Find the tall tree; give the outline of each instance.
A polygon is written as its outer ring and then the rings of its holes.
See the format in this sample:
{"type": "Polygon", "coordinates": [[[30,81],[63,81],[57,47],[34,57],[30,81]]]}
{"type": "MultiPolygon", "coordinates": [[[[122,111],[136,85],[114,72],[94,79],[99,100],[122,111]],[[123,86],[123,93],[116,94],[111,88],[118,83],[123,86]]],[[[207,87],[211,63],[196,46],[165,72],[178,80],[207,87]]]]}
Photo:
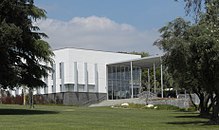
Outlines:
{"type": "Polygon", "coordinates": [[[37,87],[47,85],[40,78],[47,76],[47,70],[52,69],[46,65],[52,63],[52,59],[53,53],[48,43],[42,40],[43,37],[47,37],[46,34],[39,32],[39,27],[33,25],[33,21],[40,20],[38,19],[46,18],[45,10],[39,8],[35,6],[33,0],[1,0],[0,3],[0,50],[1,48],[0,57],[1,60],[0,65],[0,83],[3,88],[13,88],[16,86],[25,85],[31,89],[37,87]]]}
{"type": "Polygon", "coordinates": [[[195,24],[191,24],[179,18],[170,23],[166,26],[160,29],[161,34],[161,38],[154,43],[162,49],[167,52],[165,56],[165,62],[168,67],[169,72],[171,73],[180,86],[195,93],[199,96],[200,100],[199,106],[201,114],[205,113],[209,113],[210,109],[213,108],[213,111],[211,115],[211,122],[215,123],[219,122],[218,114],[219,110],[219,86],[218,88],[219,82],[219,63],[219,33],[218,29],[219,17],[219,4],[218,0],[209,0],[206,4],[207,11],[201,15],[199,21],[195,24]],[[211,104],[209,106],[209,100],[211,100],[211,104]]]}
{"type": "Polygon", "coordinates": [[[219,107],[218,90],[218,83],[215,82],[218,81],[218,70],[216,66],[218,66],[217,61],[218,56],[214,53],[219,53],[217,52],[218,47],[219,35],[219,0],[184,0],[186,3],[186,8],[187,14],[192,12],[191,11],[192,9],[195,15],[195,16],[199,18],[200,19],[199,23],[199,27],[203,27],[199,31],[202,37],[201,39],[199,35],[199,40],[198,38],[193,42],[205,43],[203,44],[196,44],[199,45],[195,47],[202,48],[203,50],[208,50],[207,52],[205,51],[205,61],[208,58],[206,54],[206,53],[209,54],[210,52],[210,59],[214,59],[215,60],[210,60],[209,62],[204,64],[205,66],[212,65],[203,73],[208,76],[212,77],[204,80],[209,80],[209,86],[211,85],[210,89],[206,84],[205,86],[208,91],[208,93],[211,93],[211,95],[216,95],[215,97],[211,96],[211,100],[213,108],[212,122],[214,123],[214,122],[218,124],[219,121],[218,116],[219,107]],[[202,8],[203,9],[205,10],[203,12],[202,8]]]}

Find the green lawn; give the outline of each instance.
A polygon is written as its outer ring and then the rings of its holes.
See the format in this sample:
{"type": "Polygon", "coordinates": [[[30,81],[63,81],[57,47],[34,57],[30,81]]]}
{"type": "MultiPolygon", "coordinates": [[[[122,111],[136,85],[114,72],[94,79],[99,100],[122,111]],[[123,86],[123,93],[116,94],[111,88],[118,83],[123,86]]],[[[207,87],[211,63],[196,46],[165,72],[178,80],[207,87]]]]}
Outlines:
{"type": "Polygon", "coordinates": [[[29,110],[28,106],[12,105],[0,105],[0,130],[16,129],[27,130],[32,130],[36,129],[43,130],[65,130],[69,129],[84,130],[184,130],[182,129],[189,130],[200,130],[209,129],[207,130],[219,129],[219,126],[213,126],[205,125],[207,119],[196,118],[196,113],[173,111],[175,110],[161,110],[139,109],[110,108],[90,108],[84,107],[62,106],[45,106],[41,105],[39,106],[35,106],[35,110],[29,110]]]}

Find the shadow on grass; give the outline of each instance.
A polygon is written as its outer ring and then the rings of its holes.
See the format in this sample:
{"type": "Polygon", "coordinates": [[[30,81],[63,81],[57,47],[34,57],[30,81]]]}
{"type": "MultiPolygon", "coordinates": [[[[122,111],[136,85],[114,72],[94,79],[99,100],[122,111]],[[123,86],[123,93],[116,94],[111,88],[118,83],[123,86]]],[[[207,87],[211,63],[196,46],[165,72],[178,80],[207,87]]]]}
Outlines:
{"type": "Polygon", "coordinates": [[[180,122],[169,122],[166,124],[173,124],[180,125],[193,124],[193,125],[200,124],[205,125],[209,122],[207,121],[182,121],[180,122]]]}
{"type": "Polygon", "coordinates": [[[210,119],[207,117],[202,117],[198,115],[196,114],[198,113],[194,113],[190,112],[190,113],[187,112],[183,113],[187,115],[181,116],[175,116],[175,118],[182,118],[187,119],[185,118],[190,119],[195,119],[192,121],[182,121],[168,122],[167,124],[183,125],[189,124],[187,125],[191,124],[195,125],[199,124],[203,125],[207,125],[209,121],[205,121],[195,120],[198,119],[210,119]]]}
{"type": "Polygon", "coordinates": [[[202,116],[197,115],[199,116],[196,115],[192,115],[188,116],[189,115],[185,116],[177,116],[174,118],[198,118],[209,119],[211,117],[204,116],[206,117],[202,116]]]}
{"type": "Polygon", "coordinates": [[[60,112],[52,111],[48,111],[38,110],[34,110],[20,109],[0,109],[0,115],[31,115],[46,114],[57,114],[60,112]]]}

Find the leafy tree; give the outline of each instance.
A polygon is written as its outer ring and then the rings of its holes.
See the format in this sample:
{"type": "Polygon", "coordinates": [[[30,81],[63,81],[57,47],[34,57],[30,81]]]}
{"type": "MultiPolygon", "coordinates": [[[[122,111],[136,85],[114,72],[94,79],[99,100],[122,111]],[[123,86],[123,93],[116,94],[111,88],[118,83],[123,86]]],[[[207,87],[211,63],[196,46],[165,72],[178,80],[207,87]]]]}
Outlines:
{"type": "MultiPolygon", "coordinates": [[[[203,11],[206,12],[208,11],[208,6],[214,2],[215,2],[215,0],[184,0],[185,4],[186,2],[185,9],[187,15],[188,15],[192,13],[196,21],[198,21],[200,16],[203,12],[203,11]]],[[[179,0],[174,0],[177,1],[181,1],[179,0]]],[[[217,3],[218,1],[216,0],[216,1],[217,3]]]]}
{"type": "Polygon", "coordinates": [[[47,37],[46,34],[39,32],[39,27],[33,25],[33,21],[47,17],[44,10],[39,8],[35,6],[33,0],[1,0],[0,3],[0,50],[1,48],[0,57],[1,61],[0,66],[0,81],[1,87],[5,88],[9,88],[13,89],[15,86],[19,86],[23,85],[27,86],[31,90],[36,87],[43,86],[47,86],[40,78],[47,76],[47,71],[52,68],[47,66],[48,63],[52,63],[52,59],[53,53],[48,43],[40,39],[43,37],[47,37]]]}
{"type": "Polygon", "coordinates": [[[204,49],[205,51],[205,59],[203,58],[205,60],[207,59],[210,54],[210,59],[208,63],[203,63],[205,66],[202,67],[207,67],[207,68],[204,73],[206,75],[203,80],[209,80],[209,86],[211,85],[211,87],[206,86],[205,84],[206,89],[211,96],[211,100],[213,108],[212,121],[213,123],[217,123],[218,125],[218,117],[219,105],[217,99],[218,101],[218,83],[215,81],[218,81],[218,68],[214,66],[218,66],[217,61],[218,55],[217,57],[218,50],[219,28],[219,0],[185,0],[186,4],[186,10],[189,14],[193,8],[194,12],[195,12],[195,16],[200,18],[199,25],[199,27],[203,27],[201,28],[203,29],[199,30],[202,37],[198,37],[195,42],[205,43],[203,44],[196,44],[199,46],[195,46],[204,49]],[[204,13],[200,10],[204,8],[204,13]],[[206,53],[209,54],[207,57],[206,53]],[[210,65],[209,69],[207,66],[210,65]],[[207,78],[209,76],[212,78],[207,78]],[[214,85],[217,84],[216,86],[214,85]],[[212,96],[215,95],[217,96],[212,96]]]}
{"type": "Polygon", "coordinates": [[[218,43],[219,36],[219,32],[218,28],[219,18],[219,0],[210,0],[205,3],[206,7],[206,12],[199,16],[199,19],[196,24],[192,24],[186,21],[181,18],[178,18],[171,22],[166,26],[160,29],[161,34],[161,38],[154,43],[166,52],[165,59],[165,63],[168,67],[168,71],[172,74],[172,76],[176,82],[178,82],[179,86],[183,88],[192,92],[196,93],[200,99],[199,109],[201,114],[205,114],[210,112],[211,107],[213,110],[211,116],[211,122],[215,123],[219,122],[218,114],[219,110],[219,89],[218,85],[219,71],[219,41],[218,43]],[[208,105],[211,99],[210,105],[208,105]]]}
{"type": "Polygon", "coordinates": [[[4,21],[0,22],[0,51],[0,61],[1,59],[0,66],[0,81],[1,87],[6,88],[7,88],[7,86],[13,87],[17,85],[18,79],[18,71],[20,70],[14,67],[16,63],[15,62],[17,58],[18,57],[12,56],[14,55],[12,52],[13,46],[15,46],[15,43],[20,41],[21,43],[21,36],[22,30],[17,27],[13,24],[8,24],[4,21]]]}

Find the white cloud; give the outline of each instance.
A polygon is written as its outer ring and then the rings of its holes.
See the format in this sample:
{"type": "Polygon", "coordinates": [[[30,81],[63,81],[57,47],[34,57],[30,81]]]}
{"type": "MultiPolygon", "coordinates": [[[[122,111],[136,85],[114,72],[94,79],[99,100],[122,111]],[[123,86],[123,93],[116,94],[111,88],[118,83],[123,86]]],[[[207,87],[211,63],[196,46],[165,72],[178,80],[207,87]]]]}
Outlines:
{"type": "Polygon", "coordinates": [[[131,25],[127,24],[123,24],[117,23],[105,17],[89,16],[91,17],[76,17],[68,21],[62,21],[53,19],[49,19],[38,21],[37,24],[40,27],[41,31],[46,33],[49,37],[49,39],[46,39],[54,49],[58,48],[69,47],[74,47],[92,49],[102,50],[109,51],[146,51],[151,53],[149,54],[155,54],[160,53],[159,49],[151,44],[158,38],[159,34],[156,30],[150,30],[140,31],[131,25]]]}

